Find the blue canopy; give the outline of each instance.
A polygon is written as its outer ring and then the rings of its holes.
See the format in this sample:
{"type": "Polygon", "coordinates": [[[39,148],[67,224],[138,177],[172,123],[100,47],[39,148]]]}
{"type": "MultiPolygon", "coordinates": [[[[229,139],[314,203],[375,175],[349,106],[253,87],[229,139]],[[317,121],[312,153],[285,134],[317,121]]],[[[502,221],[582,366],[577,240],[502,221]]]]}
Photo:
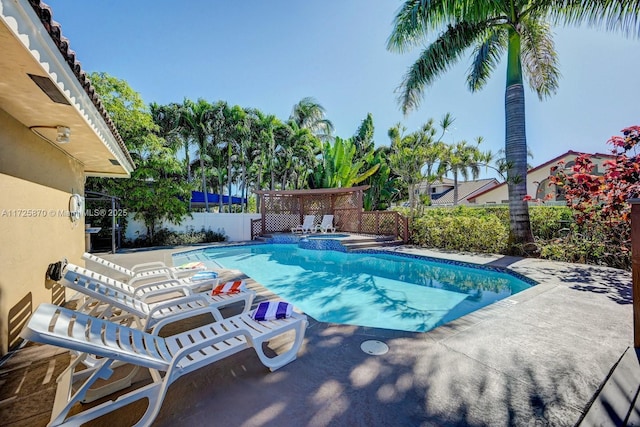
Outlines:
{"type": "MultiPolygon", "coordinates": [[[[229,196],[225,195],[220,196],[219,194],[207,193],[207,199],[208,203],[213,204],[218,204],[220,200],[221,196],[223,204],[228,205],[229,201],[229,196]]],[[[204,193],[200,191],[192,191],[191,204],[205,204],[204,193]]],[[[231,201],[232,204],[239,204],[246,203],[247,198],[243,198],[232,196],[231,201]]]]}

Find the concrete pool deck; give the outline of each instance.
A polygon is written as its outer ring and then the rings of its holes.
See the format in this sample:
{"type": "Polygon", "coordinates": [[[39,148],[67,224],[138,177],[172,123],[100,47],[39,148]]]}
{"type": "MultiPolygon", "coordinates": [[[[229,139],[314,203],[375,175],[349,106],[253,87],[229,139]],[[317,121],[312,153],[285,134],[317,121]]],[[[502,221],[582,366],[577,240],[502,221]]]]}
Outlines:
{"type": "MultiPolygon", "coordinates": [[[[463,261],[504,266],[540,282],[532,288],[426,333],[414,333],[323,323],[311,319],[298,360],[270,374],[251,349],[178,379],[170,388],[154,426],[197,425],[258,426],[276,425],[283,426],[571,426],[576,424],[614,365],[633,343],[630,273],[609,268],[498,256],[444,253],[405,246],[387,249],[463,261]],[[390,347],[387,354],[373,357],[360,350],[361,343],[370,339],[382,340],[390,347]]],[[[31,345],[18,352],[0,367],[0,418],[4,426],[47,425],[55,389],[55,377],[70,359],[67,353],[48,346],[31,345]]],[[[171,264],[171,254],[192,248],[175,248],[103,255],[108,259],[129,266],[142,262],[161,260],[171,264]]],[[[135,421],[137,407],[122,410],[91,425],[129,425],[135,421]]],[[[255,281],[248,280],[249,286],[259,292],[257,301],[275,297],[255,281]]],[[[242,272],[227,270],[222,273],[224,280],[242,276],[242,272]]]]}

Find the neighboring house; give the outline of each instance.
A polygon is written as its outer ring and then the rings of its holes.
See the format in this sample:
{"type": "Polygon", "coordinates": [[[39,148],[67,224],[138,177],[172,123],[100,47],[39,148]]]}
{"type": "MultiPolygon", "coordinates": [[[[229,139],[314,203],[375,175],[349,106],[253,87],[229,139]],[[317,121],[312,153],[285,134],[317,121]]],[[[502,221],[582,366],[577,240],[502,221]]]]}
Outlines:
{"type": "MultiPolygon", "coordinates": [[[[527,188],[528,194],[535,199],[544,199],[552,201],[559,201],[564,200],[562,192],[557,189],[555,185],[549,185],[549,178],[552,173],[552,167],[557,166],[560,161],[564,161],[564,167],[568,172],[574,164],[577,157],[586,153],[571,151],[571,150],[548,161],[543,164],[529,170],[527,174],[527,188]]],[[[508,187],[506,183],[502,183],[495,187],[475,194],[468,199],[470,203],[479,205],[508,203],[508,187]]],[[[597,175],[604,173],[603,162],[615,157],[607,154],[596,153],[594,154],[588,154],[593,162],[595,167],[592,173],[597,175]]]]}
{"type": "Polygon", "coordinates": [[[59,25],[52,21],[50,8],[36,0],[0,0],[0,139],[0,293],[0,355],[19,342],[18,336],[21,327],[38,304],[45,302],[62,302],[65,295],[59,285],[45,278],[48,265],[65,257],[71,262],[80,263],[85,244],[83,198],[86,176],[129,177],[134,164],[123,142],[66,40],[61,34],[59,25]]]}
{"type": "MultiPolygon", "coordinates": [[[[454,179],[444,178],[433,182],[429,187],[425,181],[416,186],[416,193],[418,197],[428,194],[430,195],[432,206],[450,206],[454,205],[454,179]]],[[[481,179],[470,181],[458,181],[458,205],[469,205],[468,199],[478,193],[499,185],[499,182],[493,177],[488,179],[481,179]]]]}

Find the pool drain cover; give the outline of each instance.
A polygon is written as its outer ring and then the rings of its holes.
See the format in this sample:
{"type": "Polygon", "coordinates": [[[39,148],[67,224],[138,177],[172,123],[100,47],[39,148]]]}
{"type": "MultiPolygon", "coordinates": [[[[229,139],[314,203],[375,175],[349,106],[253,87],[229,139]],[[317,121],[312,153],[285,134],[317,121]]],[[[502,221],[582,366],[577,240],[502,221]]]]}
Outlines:
{"type": "Polygon", "coordinates": [[[368,340],[361,343],[361,350],[366,353],[372,355],[382,355],[388,353],[389,347],[383,342],[375,340],[368,340]]]}

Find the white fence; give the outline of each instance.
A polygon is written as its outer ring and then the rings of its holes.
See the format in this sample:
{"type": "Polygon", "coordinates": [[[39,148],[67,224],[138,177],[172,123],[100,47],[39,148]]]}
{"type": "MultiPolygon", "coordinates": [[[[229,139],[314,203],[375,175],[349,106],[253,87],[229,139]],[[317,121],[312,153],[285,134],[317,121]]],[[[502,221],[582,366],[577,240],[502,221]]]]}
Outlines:
{"type": "MultiPolygon", "coordinates": [[[[261,217],[260,214],[236,213],[215,213],[193,212],[192,218],[186,217],[180,225],[176,225],[169,222],[162,223],[159,228],[166,228],[173,231],[182,232],[191,230],[198,231],[202,229],[222,232],[228,237],[228,241],[246,241],[251,240],[251,219],[257,219],[261,217]]],[[[128,217],[128,222],[125,234],[125,238],[133,240],[142,235],[146,235],[146,227],[142,221],[134,220],[132,213],[128,217]]]]}

